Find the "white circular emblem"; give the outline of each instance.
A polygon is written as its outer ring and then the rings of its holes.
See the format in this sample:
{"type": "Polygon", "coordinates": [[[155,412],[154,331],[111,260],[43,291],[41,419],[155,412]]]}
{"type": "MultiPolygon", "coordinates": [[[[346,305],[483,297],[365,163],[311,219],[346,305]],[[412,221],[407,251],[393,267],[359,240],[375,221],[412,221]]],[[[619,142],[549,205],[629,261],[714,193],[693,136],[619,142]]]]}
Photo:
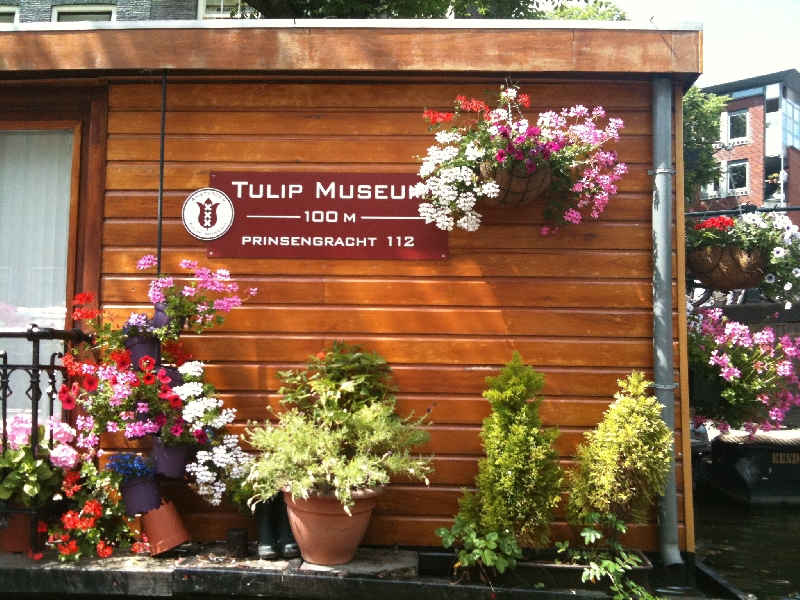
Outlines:
{"type": "Polygon", "coordinates": [[[232,201],[224,192],[213,188],[204,188],[194,192],[185,200],[182,210],[182,220],[185,227],[192,236],[201,240],[215,240],[224,235],[232,226],[234,217],[234,209],[232,201]]]}

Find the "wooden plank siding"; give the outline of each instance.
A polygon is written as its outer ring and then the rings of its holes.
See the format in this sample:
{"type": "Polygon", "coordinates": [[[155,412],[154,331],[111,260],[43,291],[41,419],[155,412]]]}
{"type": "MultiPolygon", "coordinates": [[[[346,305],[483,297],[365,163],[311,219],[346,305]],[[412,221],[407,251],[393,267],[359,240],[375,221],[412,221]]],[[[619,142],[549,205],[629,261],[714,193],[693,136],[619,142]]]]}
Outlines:
{"type": "MultiPolygon", "coordinates": [[[[515,209],[482,207],[483,225],[476,233],[451,232],[447,261],[424,261],[209,259],[214,268],[228,268],[245,287],[258,286],[259,294],[229,316],[224,326],[201,335],[184,335],[187,347],[209,365],[206,373],[238,415],[235,431],[267,417],[266,406],[279,406],[277,370],[300,366],[309,356],[339,339],[362,344],[385,355],[396,373],[400,411],[420,414],[430,409],[431,440],[422,451],[435,454],[431,486],[399,480],[381,499],[366,538],[366,544],[440,545],[434,529],[451,522],[462,487],[471,486],[481,451],[479,427],[489,411],[482,394],[486,375],[495,375],[515,350],[547,376],[541,415],[546,424],[560,427],[557,448],[567,469],[584,433],[598,422],[617,388],[616,381],[636,369],[652,374],[652,179],[647,173],[652,164],[651,83],[607,80],[571,82],[527,79],[522,89],[532,97],[532,113],[575,105],[600,106],[626,123],[616,148],[630,169],[600,220],[541,236],[542,208],[536,204],[515,209]]],[[[179,276],[179,259],[205,259],[205,247],[186,233],[180,221],[180,208],[188,193],[209,185],[209,171],[370,171],[415,172],[432,139],[420,114],[424,108],[447,109],[457,94],[479,97],[503,83],[477,84],[466,77],[441,83],[392,80],[377,83],[223,82],[199,80],[169,84],[167,96],[163,271],[179,276]]],[[[161,86],[149,80],[110,81],[105,204],[103,213],[101,298],[104,307],[123,320],[132,308],[146,308],[148,277],[133,268],[138,257],[155,251],[161,86]]],[[[178,501],[193,540],[223,539],[228,526],[253,526],[251,520],[229,508],[213,508],[180,485],[168,485],[164,494],[178,501]]],[[[632,528],[628,540],[645,551],[658,548],[655,515],[648,525],[632,528]]],[[[678,457],[681,546],[685,547],[682,460],[678,457]]],[[[561,510],[553,533],[560,540],[568,535],[561,510]]],[[[121,438],[106,437],[108,450],[127,445],[121,438]]]]}

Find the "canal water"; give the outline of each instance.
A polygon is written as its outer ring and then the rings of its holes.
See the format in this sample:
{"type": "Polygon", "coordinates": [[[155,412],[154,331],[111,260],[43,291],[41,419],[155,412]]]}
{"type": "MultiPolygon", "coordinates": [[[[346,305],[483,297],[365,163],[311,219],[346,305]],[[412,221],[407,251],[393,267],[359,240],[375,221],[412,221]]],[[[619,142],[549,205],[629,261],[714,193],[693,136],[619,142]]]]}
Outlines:
{"type": "Polygon", "coordinates": [[[696,555],[707,565],[741,591],[755,596],[760,600],[800,599],[800,508],[756,507],[737,505],[710,490],[697,489],[695,500],[696,555]]]}

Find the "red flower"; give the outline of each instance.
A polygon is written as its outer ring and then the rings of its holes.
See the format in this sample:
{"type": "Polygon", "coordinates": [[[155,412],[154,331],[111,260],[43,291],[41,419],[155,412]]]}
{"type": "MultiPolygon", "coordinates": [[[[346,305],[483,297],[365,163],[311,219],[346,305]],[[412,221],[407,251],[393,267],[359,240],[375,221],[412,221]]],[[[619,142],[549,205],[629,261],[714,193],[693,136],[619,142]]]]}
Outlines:
{"type": "Polygon", "coordinates": [[[155,384],[157,380],[156,376],[152,373],[151,372],[147,372],[142,375],[141,380],[143,384],[147,385],[151,385],[155,384]]]}
{"type": "Polygon", "coordinates": [[[71,354],[66,354],[61,360],[62,365],[66,370],[69,376],[73,377],[82,374],[81,363],[75,360],[71,354]]]}
{"type": "Polygon", "coordinates": [[[93,309],[77,308],[72,312],[72,320],[92,320],[98,317],[101,313],[101,311],[93,309]]]}
{"type": "Polygon", "coordinates": [[[91,392],[96,391],[98,386],[99,380],[95,375],[91,374],[86,374],[83,379],[83,387],[86,391],[91,392]]]}
{"type": "Polygon", "coordinates": [[[86,502],[83,508],[83,513],[98,517],[102,515],[103,509],[102,504],[97,500],[92,499],[86,502]]]}
{"type": "Polygon", "coordinates": [[[70,389],[64,383],[59,390],[58,395],[60,401],[62,405],[62,410],[72,410],[75,406],[76,403],[74,398],[70,395],[70,389]]]}
{"type": "Polygon", "coordinates": [[[76,554],[79,550],[76,540],[71,539],[67,543],[59,544],[57,547],[59,551],[62,555],[67,555],[76,554]]]}
{"type": "Polygon", "coordinates": [[[316,354],[317,359],[322,360],[324,360],[326,356],[326,353],[323,351],[321,351],[316,354]]]}
{"type": "Polygon", "coordinates": [[[183,408],[183,403],[181,399],[177,394],[172,394],[168,400],[171,408],[175,410],[179,410],[183,408]]]}
{"type": "Polygon", "coordinates": [[[710,229],[718,229],[722,231],[725,231],[734,226],[735,222],[731,217],[725,216],[718,216],[716,217],[712,217],[702,222],[695,225],[695,230],[710,229]]]}
{"type": "Polygon", "coordinates": [[[199,444],[204,445],[207,443],[208,439],[206,432],[201,429],[195,429],[192,433],[199,444]]]}
{"type": "Polygon", "coordinates": [[[162,384],[158,394],[159,398],[164,399],[168,399],[172,397],[174,393],[170,387],[166,384],[162,384]]]}
{"type": "Polygon", "coordinates": [[[96,548],[97,555],[102,558],[106,558],[111,556],[113,552],[113,547],[109,545],[105,542],[101,540],[101,541],[97,543],[96,548]]]}
{"type": "Polygon", "coordinates": [[[431,110],[425,110],[422,116],[432,124],[439,124],[439,123],[452,121],[454,115],[451,113],[440,112],[431,110]]]}
{"type": "Polygon", "coordinates": [[[47,533],[48,529],[48,527],[47,523],[41,520],[39,520],[37,524],[37,533],[47,533]]]}
{"type": "Polygon", "coordinates": [[[158,371],[158,375],[157,375],[159,382],[163,384],[167,384],[171,382],[171,379],[164,368],[162,368],[158,371]]]}
{"type": "Polygon", "coordinates": [[[167,418],[165,414],[160,414],[155,417],[155,424],[160,428],[164,426],[167,422],[167,418]]]}
{"type": "Polygon", "coordinates": [[[529,95],[525,94],[519,94],[518,96],[518,100],[519,104],[523,107],[528,108],[530,107],[530,99],[529,95]]]}
{"type": "Polygon", "coordinates": [[[94,301],[95,295],[93,292],[81,292],[76,295],[73,301],[73,305],[85,305],[90,303],[94,301]]]}
{"type": "Polygon", "coordinates": [[[112,360],[116,363],[118,370],[125,370],[131,367],[131,362],[130,351],[126,349],[127,350],[116,350],[112,352],[110,356],[112,360]]]}
{"type": "Polygon", "coordinates": [[[64,475],[62,484],[62,488],[67,497],[72,497],[75,493],[81,489],[81,486],[77,484],[81,477],[81,473],[78,471],[67,471],[64,475]]]}
{"type": "Polygon", "coordinates": [[[153,369],[156,365],[156,360],[148,355],[146,355],[140,359],[139,364],[139,368],[143,371],[149,371],[153,369]]]}
{"type": "Polygon", "coordinates": [[[34,550],[30,549],[28,551],[28,557],[36,561],[40,560],[44,557],[42,552],[34,552],[34,550]]]}

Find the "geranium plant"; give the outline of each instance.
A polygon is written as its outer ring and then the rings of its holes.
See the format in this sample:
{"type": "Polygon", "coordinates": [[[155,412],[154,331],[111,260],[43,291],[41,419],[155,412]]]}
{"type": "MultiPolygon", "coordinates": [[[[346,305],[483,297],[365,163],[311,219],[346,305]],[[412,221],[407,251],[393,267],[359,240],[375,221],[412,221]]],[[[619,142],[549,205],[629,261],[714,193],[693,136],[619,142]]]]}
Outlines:
{"type": "Polygon", "coordinates": [[[39,425],[36,452],[31,444],[31,434],[32,422],[29,414],[16,414],[9,420],[7,430],[8,448],[0,448],[0,500],[11,500],[28,507],[35,506],[41,507],[56,494],[61,484],[64,469],[71,469],[79,462],[79,455],[70,443],[75,439],[76,433],[72,427],[51,417],[46,425],[39,425]],[[52,432],[54,447],[50,447],[49,440],[52,432]]]}
{"type": "Polygon", "coordinates": [[[601,106],[591,110],[579,105],[562,111],[541,113],[535,125],[525,117],[522,110],[530,107],[530,96],[519,93],[516,86],[506,86],[501,90],[497,108],[492,109],[483,101],[457,96],[453,113],[427,110],[422,114],[436,132],[437,145],[430,147],[419,172],[423,182],[414,187],[414,193],[424,200],[420,207],[420,214],[427,222],[449,231],[456,226],[472,232],[479,228],[481,216],[475,209],[476,202],[483,198],[497,198],[501,187],[488,175],[499,167],[517,174],[532,174],[542,170],[549,171],[545,194],[546,200],[545,217],[550,223],[541,229],[542,234],[554,233],[560,225],[581,223],[586,217],[597,219],[616,190],[615,182],[626,172],[626,165],[617,161],[617,153],[603,149],[606,142],[618,140],[618,130],[624,126],[620,119],[609,119],[605,127],[598,127],[598,120],[606,115],[601,106]],[[445,123],[456,123],[448,129],[440,129],[445,123]]]}
{"type": "Polygon", "coordinates": [[[61,493],[69,500],[70,507],[48,531],[47,544],[58,552],[58,559],[63,562],[75,562],[81,558],[95,555],[101,558],[106,558],[112,555],[115,548],[129,547],[133,539],[133,533],[126,518],[117,488],[121,478],[117,473],[107,470],[98,470],[92,461],[86,460],[79,470],[68,471],[64,476],[61,493]]]}
{"type": "MultiPolygon", "coordinates": [[[[191,271],[191,281],[185,283],[177,280],[173,277],[159,274],[150,284],[148,295],[151,302],[157,305],[163,305],[166,313],[172,320],[165,327],[165,335],[177,336],[185,326],[191,331],[200,332],[224,322],[224,315],[234,307],[241,306],[243,299],[239,294],[239,286],[232,279],[229,271],[222,269],[212,270],[206,267],[201,267],[196,261],[184,260],[179,263],[180,268],[191,271]]],[[[146,270],[157,266],[157,259],[152,255],[146,255],[137,262],[137,269],[146,270]]],[[[255,296],[258,288],[249,288],[245,297],[255,296]]]]}
{"type": "Polygon", "coordinates": [[[777,213],[748,213],[734,218],[727,216],[716,216],[697,222],[687,221],[686,240],[688,252],[719,246],[736,246],[747,252],[761,251],[767,260],[761,287],[765,294],[774,300],[785,302],[788,308],[796,301],[800,292],[800,231],[786,215],[777,213]]]}
{"type": "Polygon", "coordinates": [[[766,326],[759,331],[752,331],[747,325],[727,319],[718,308],[701,309],[689,315],[688,342],[689,359],[694,382],[691,400],[697,422],[712,421],[723,433],[731,427],[747,429],[752,435],[759,429],[768,431],[781,425],[786,414],[792,406],[800,405],[800,380],[797,373],[798,359],[800,355],[800,338],[793,339],[786,334],[777,340],[773,328],[766,326]],[[703,381],[712,384],[705,389],[701,387],[703,381]]]}

